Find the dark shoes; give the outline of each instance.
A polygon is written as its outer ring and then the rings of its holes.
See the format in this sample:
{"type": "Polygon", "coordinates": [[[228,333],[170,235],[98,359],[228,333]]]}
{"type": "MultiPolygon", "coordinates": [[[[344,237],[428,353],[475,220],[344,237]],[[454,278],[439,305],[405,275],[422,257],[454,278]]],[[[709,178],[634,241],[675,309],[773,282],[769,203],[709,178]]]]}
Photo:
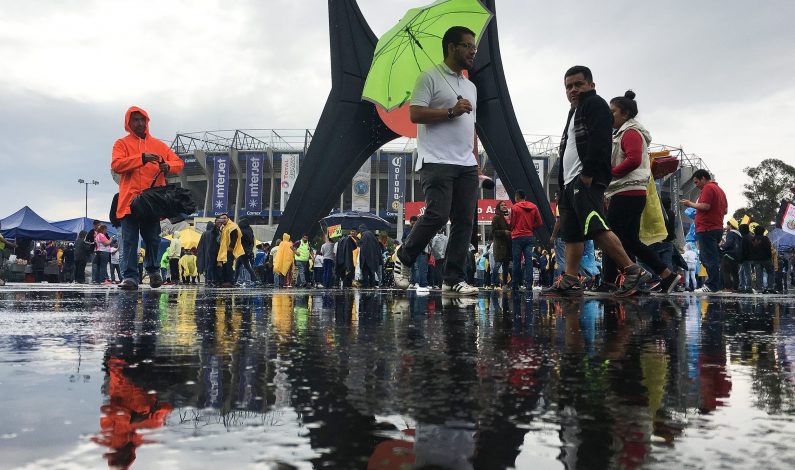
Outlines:
{"type": "Polygon", "coordinates": [[[603,282],[603,283],[591,289],[584,290],[584,294],[588,296],[593,296],[610,295],[616,290],[616,286],[612,284],[603,282]]]}
{"type": "Polygon", "coordinates": [[[633,295],[639,291],[643,285],[649,283],[652,279],[651,275],[636,264],[633,264],[625,269],[619,276],[620,279],[619,286],[613,294],[616,297],[628,297],[633,295]]]}
{"type": "Polygon", "coordinates": [[[149,279],[150,287],[153,288],[159,288],[163,283],[162,276],[158,273],[150,273],[149,275],[149,279]]]}
{"type": "Polygon", "coordinates": [[[555,281],[553,285],[547,288],[543,289],[540,295],[543,296],[577,296],[582,295],[583,291],[582,284],[579,277],[566,274],[563,274],[555,281]]]}
{"type": "Polygon", "coordinates": [[[125,279],[120,283],[118,285],[119,289],[126,290],[130,290],[130,291],[139,289],[138,288],[138,283],[134,281],[136,280],[130,279],[125,279]]]}
{"type": "Polygon", "coordinates": [[[678,286],[682,277],[678,273],[673,273],[662,280],[652,291],[656,293],[669,294],[678,286]]]}

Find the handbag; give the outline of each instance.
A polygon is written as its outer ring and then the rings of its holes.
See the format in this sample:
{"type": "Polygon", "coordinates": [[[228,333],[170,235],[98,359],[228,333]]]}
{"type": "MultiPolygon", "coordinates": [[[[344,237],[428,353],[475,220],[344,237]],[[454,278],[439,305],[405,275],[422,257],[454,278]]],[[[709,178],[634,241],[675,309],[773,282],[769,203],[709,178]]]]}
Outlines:
{"type": "Polygon", "coordinates": [[[651,162],[651,172],[654,179],[660,179],[667,175],[676,171],[679,166],[679,159],[675,156],[670,156],[670,151],[666,150],[658,152],[651,152],[649,155],[651,162]]]}
{"type": "Polygon", "coordinates": [[[160,170],[155,176],[150,186],[132,200],[130,207],[132,215],[139,220],[184,217],[185,214],[190,214],[196,211],[196,203],[193,201],[190,190],[171,184],[155,187],[158,177],[163,173],[160,170]]]}

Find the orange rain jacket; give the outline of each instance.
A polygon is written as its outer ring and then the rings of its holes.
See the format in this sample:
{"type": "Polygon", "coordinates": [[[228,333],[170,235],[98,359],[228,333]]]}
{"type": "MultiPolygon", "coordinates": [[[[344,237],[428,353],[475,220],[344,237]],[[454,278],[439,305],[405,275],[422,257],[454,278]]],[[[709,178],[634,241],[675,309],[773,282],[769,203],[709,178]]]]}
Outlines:
{"type": "MultiPolygon", "coordinates": [[[[169,166],[169,173],[176,174],[182,171],[184,163],[167,145],[149,134],[149,116],[143,109],[133,106],[128,109],[125,115],[125,129],[129,134],[125,137],[117,140],[113,146],[111,170],[121,176],[119,187],[119,197],[116,215],[120,219],[131,213],[130,204],[135,197],[151,186],[153,180],[159,169],[158,163],[150,162],[144,165],[142,154],[147,153],[160,155],[169,166]],[[144,139],[139,138],[130,128],[129,123],[131,113],[138,111],[146,117],[146,135],[144,139]]],[[[166,184],[164,175],[160,175],[154,186],[162,186],[166,184]]]]}

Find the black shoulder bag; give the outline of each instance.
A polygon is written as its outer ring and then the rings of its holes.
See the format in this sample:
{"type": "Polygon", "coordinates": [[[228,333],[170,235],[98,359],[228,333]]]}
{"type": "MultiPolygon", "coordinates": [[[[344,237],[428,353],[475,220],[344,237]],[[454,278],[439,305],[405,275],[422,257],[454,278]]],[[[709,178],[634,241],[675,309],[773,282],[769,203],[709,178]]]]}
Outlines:
{"type": "Polygon", "coordinates": [[[190,190],[173,184],[155,187],[158,177],[163,173],[160,170],[155,176],[149,188],[144,191],[133,199],[130,206],[132,215],[139,220],[169,218],[167,219],[182,218],[196,211],[196,205],[192,198],[190,190]]]}

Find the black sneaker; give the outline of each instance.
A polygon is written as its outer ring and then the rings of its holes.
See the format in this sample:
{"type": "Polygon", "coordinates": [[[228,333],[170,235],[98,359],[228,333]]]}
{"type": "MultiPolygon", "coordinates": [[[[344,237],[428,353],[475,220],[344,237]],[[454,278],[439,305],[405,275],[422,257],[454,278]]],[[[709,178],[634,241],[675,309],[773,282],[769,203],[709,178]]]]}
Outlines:
{"type": "Polygon", "coordinates": [[[161,275],[158,273],[150,273],[149,276],[149,283],[151,288],[159,288],[162,284],[163,286],[163,281],[161,275]]]}
{"type": "Polygon", "coordinates": [[[589,296],[598,296],[608,294],[612,294],[616,290],[616,286],[612,284],[607,283],[603,283],[591,289],[584,290],[584,295],[589,296]]]}
{"type": "Polygon", "coordinates": [[[682,277],[677,273],[673,273],[662,280],[656,287],[652,289],[652,292],[658,293],[669,294],[678,286],[680,281],[682,277]]]}
{"type": "Polygon", "coordinates": [[[131,279],[125,279],[120,283],[118,284],[118,288],[124,290],[130,290],[130,291],[139,289],[138,288],[138,284],[135,280],[131,279]]]}
{"type": "Polygon", "coordinates": [[[540,294],[542,296],[577,296],[582,295],[583,291],[582,284],[579,277],[566,274],[564,274],[557,278],[553,285],[542,290],[540,294]]]}
{"type": "Polygon", "coordinates": [[[652,279],[651,275],[636,264],[633,264],[625,269],[620,276],[620,283],[613,295],[617,297],[628,297],[633,295],[638,292],[643,284],[649,283],[652,279]]]}

